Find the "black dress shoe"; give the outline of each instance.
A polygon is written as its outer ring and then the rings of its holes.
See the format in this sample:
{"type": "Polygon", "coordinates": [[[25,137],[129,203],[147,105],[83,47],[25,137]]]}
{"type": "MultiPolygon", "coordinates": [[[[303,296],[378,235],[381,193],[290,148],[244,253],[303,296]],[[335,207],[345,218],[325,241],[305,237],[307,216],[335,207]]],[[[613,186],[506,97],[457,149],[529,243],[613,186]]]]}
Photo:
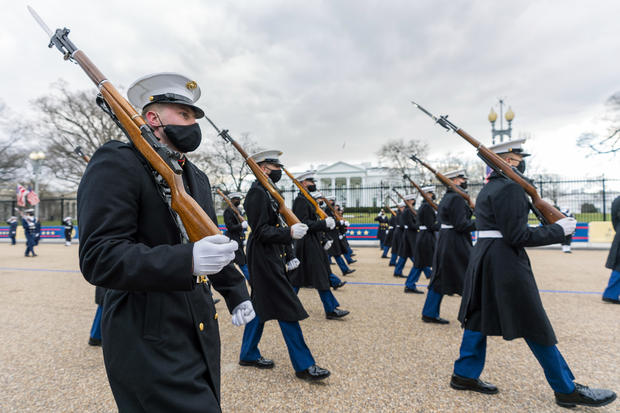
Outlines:
{"type": "Polygon", "coordinates": [[[457,390],[465,390],[474,391],[486,394],[494,394],[498,393],[498,388],[490,383],[487,383],[479,379],[468,378],[453,374],[450,383],[450,387],[457,390]]]}
{"type": "Polygon", "coordinates": [[[102,341],[99,339],[94,338],[89,336],[88,345],[93,346],[102,346],[102,341]]]}
{"type": "Polygon", "coordinates": [[[251,361],[239,360],[239,365],[244,366],[251,366],[256,367],[260,369],[269,369],[273,368],[275,364],[273,360],[267,359],[266,359],[261,356],[259,359],[251,361]]]}
{"type": "Polygon", "coordinates": [[[309,381],[313,381],[322,380],[330,376],[330,372],[326,369],[324,369],[316,365],[314,365],[303,371],[299,371],[295,373],[298,378],[303,379],[309,381]]]}
{"type": "Polygon", "coordinates": [[[602,300],[603,301],[615,304],[620,304],[620,300],[619,299],[615,299],[606,297],[603,297],[602,300]]]}
{"type": "Polygon", "coordinates": [[[409,277],[402,275],[404,274],[394,274],[394,277],[399,278],[407,278],[409,277]]]}
{"type": "Polygon", "coordinates": [[[430,317],[423,315],[422,316],[422,320],[427,323],[445,324],[449,324],[449,321],[440,317],[435,317],[437,318],[430,317]]]}
{"type": "Polygon", "coordinates": [[[563,407],[570,408],[579,405],[598,407],[606,405],[612,402],[616,399],[616,393],[610,390],[604,389],[595,389],[576,383],[575,384],[575,389],[573,393],[567,394],[559,393],[555,392],[556,403],[563,407]]]}
{"type": "Polygon", "coordinates": [[[329,319],[339,319],[349,314],[349,310],[342,310],[338,308],[335,308],[333,312],[326,313],[326,318],[329,319]]]}
{"type": "Polygon", "coordinates": [[[406,287],[404,289],[405,294],[406,293],[423,294],[424,294],[424,292],[415,288],[413,289],[406,287]]]}
{"type": "Polygon", "coordinates": [[[346,264],[352,264],[357,262],[357,260],[353,259],[346,264]]]}
{"type": "Polygon", "coordinates": [[[345,276],[352,273],[356,271],[355,269],[348,269],[347,271],[343,272],[344,277],[345,276]]]}
{"type": "Polygon", "coordinates": [[[332,287],[335,291],[336,290],[339,288],[344,286],[347,282],[348,281],[343,281],[337,285],[336,285],[332,287]]]}
{"type": "Polygon", "coordinates": [[[389,257],[385,256],[381,256],[382,259],[389,259],[389,257]]]}

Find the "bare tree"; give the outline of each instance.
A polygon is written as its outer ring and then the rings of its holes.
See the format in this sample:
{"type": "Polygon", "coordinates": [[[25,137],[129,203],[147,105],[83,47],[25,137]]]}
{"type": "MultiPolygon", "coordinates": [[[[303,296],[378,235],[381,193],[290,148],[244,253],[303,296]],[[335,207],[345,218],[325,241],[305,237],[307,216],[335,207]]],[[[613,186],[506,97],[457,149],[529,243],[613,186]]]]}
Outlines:
{"type": "Polygon", "coordinates": [[[86,166],[85,161],[74,153],[75,147],[80,147],[85,154],[91,156],[101,145],[110,140],[126,140],[124,133],[114,122],[96,103],[95,98],[97,93],[95,89],[76,91],[69,90],[66,82],[58,81],[54,86],[54,92],[49,95],[43,96],[35,100],[34,104],[41,115],[33,125],[28,125],[30,132],[45,146],[46,158],[45,164],[53,173],[56,178],[74,184],[79,182],[86,166]]]}
{"type": "MultiPolygon", "coordinates": [[[[215,137],[213,142],[208,146],[203,144],[204,150],[191,155],[191,160],[202,169],[206,172],[213,186],[218,186],[229,192],[240,191],[246,186],[248,176],[253,174],[242,157],[234,147],[219,137],[215,137]]],[[[249,133],[242,133],[240,138],[236,139],[248,154],[252,154],[260,150],[258,143],[251,138],[249,133]]]]}
{"type": "Polygon", "coordinates": [[[434,164],[429,162],[436,169],[440,172],[443,173],[454,170],[464,169],[468,177],[472,180],[477,182],[482,180],[484,177],[485,164],[480,159],[459,154],[448,153],[447,155],[435,160],[434,164]]]}
{"type": "Polygon", "coordinates": [[[602,137],[598,133],[586,132],[581,134],[577,139],[577,146],[584,147],[590,149],[593,154],[614,154],[620,150],[620,92],[616,92],[608,98],[605,104],[606,108],[606,112],[603,116],[603,121],[608,123],[607,132],[606,136],[602,137]]]}
{"type": "MultiPolygon", "coordinates": [[[[417,184],[427,182],[432,179],[431,175],[422,167],[414,163],[409,157],[413,154],[423,159],[427,156],[428,147],[426,143],[415,139],[411,139],[407,141],[403,139],[393,139],[383,144],[377,153],[379,160],[389,168],[391,174],[400,177],[408,174],[417,184]]],[[[408,180],[405,185],[409,186],[408,180]]]]}
{"type": "Polygon", "coordinates": [[[23,148],[18,147],[17,143],[20,142],[19,129],[15,128],[14,120],[10,114],[6,105],[0,101],[0,183],[5,184],[11,182],[15,182],[16,178],[20,175],[24,168],[27,151],[23,148]]]}

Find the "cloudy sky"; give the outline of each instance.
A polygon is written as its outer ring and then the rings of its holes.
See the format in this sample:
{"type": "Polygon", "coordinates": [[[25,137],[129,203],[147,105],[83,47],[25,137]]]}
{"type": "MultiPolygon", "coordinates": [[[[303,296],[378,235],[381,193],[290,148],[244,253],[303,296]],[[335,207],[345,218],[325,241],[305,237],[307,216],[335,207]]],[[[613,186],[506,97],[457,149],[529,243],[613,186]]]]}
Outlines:
{"type": "MultiPolygon", "coordinates": [[[[71,29],[70,39],[87,54],[115,85],[127,85],[147,72],[172,71],[186,74],[197,81],[204,93],[199,103],[220,127],[228,128],[234,136],[248,131],[263,147],[283,149],[285,162],[293,169],[340,160],[352,162],[376,161],[376,152],[383,142],[393,138],[420,139],[428,142],[432,158],[438,159],[447,152],[472,154],[474,149],[453,133],[446,133],[409,103],[412,98],[437,114],[449,114],[451,120],[484,143],[490,143],[489,110],[502,96],[515,112],[514,136],[532,136],[526,147],[536,154],[533,162],[552,172],[570,176],[601,175],[620,177],[613,167],[618,160],[599,157],[584,159],[586,152],[575,145],[576,138],[583,132],[605,132],[604,101],[620,89],[620,1],[430,1],[291,0],[221,1],[79,1],[15,0],[2,3],[0,45],[3,75],[0,79],[0,98],[13,112],[33,116],[28,102],[49,92],[54,81],[65,78],[75,90],[91,87],[90,82],[78,66],[63,61],[57,50],[47,49],[47,37],[26,11],[26,4],[32,5],[52,29],[65,26],[71,29]]],[[[201,124],[209,139],[216,139],[205,123],[201,124]]]]}

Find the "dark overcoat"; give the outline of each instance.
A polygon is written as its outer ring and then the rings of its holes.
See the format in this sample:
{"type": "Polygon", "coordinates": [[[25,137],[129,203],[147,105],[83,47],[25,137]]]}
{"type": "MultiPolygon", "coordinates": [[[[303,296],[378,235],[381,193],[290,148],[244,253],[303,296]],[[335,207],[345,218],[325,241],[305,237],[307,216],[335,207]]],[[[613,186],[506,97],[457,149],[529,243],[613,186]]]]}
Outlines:
{"type": "Polygon", "coordinates": [[[429,287],[438,293],[447,295],[452,294],[462,295],[465,275],[472,249],[472,237],[471,233],[476,227],[475,221],[471,219],[472,211],[461,196],[449,188],[439,204],[437,217],[440,224],[448,225],[454,228],[439,229],[432,269],[432,275],[429,287]]]}
{"type": "Polygon", "coordinates": [[[388,224],[389,218],[385,215],[379,215],[373,219],[378,222],[377,239],[384,243],[385,239],[385,234],[388,228],[388,224]]]}
{"type": "Polygon", "coordinates": [[[433,259],[436,241],[436,231],[440,228],[436,220],[436,215],[434,209],[424,200],[423,200],[420,207],[417,212],[417,221],[418,227],[425,225],[426,229],[419,228],[413,251],[413,256],[414,266],[417,268],[431,267],[433,264],[433,259]]]}
{"type": "Polygon", "coordinates": [[[606,263],[606,267],[615,271],[620,271],[620,196],[616,197],[612,203],[611,214],[612,223],[615,233],[611,248],[610,249],[606,263]]]}
{"type": "Polygon", "coordinates": [[[331,272],[326,252],[323,248],[322,243],[322,237],[327,228],[325,221],[319,219],[312,204],[300,193],[294,201],[293,207],[293,211],[300,221],[308,226],[308,232],[303,238],[295,242],[295,250],[296,256],[301,263],[297,270],[291,274],[290,279],[293,286],[298,287],[308,287],[315,288],[319,290],[330,290],[329,275],[331,272]]]}
{"type": "Polygon", "coordinates": [[[288,256],[287,249],[293,242],[289,227],[282,227],[279,220],[278,207],[276,202],[259,182],[255,180],[246,196],[244,203],[249,225],[252,229],[248,238],[247,253],[252,302],[256,313],[261,323],[272,319],[292,322],[306,319],[308,315],[294,290],[286,272],[286,263],[295,257],[288,256]]]}
{"type": "Polygon", "coordinates": [[[7,223],[9,226],[9,235],[10,237],[14,237],[16,234],[18,223],[17,221],[9,222],[8,220],[7,223]]]}
{"type": "Polygon", "coordinates": [[[396,216],[394,221],[395,223],[392,236],[391,253],[394,254],[399,255],[401,246],[403,244],[402,240],[403,232],[403,227],[402,222],[403,212],[399,210],[396,216]]]}
{"type": "Polygon", "coordinates": [[[226,228],[225,235],[238,243],[239,247],[235,253],[234,263],[240,266],[245,265],[247,262],[246,255],[244,249],[243,240],[245,239],[245,235],[242,224],[237,215],[230,207],[229,207],[224,210],[223,217],[226,228]]]}
{"type": "Polygon", "coordinates": [[[401,244],[398,252],[399,257],[404,257],[413,259],[414,251],[415,248],[418,230],[418,225],[416,217],[408,207],[405,207],[404,211],[401,216],[402,233],[401,238],[401,244]]]}
{"type": "MultiPolygon", "coordinates": [[[[200,412],[220,412],[220,341],[217,316],[208,284],[197,284],[193,273],[193,243],[183,243],[174,218],[142,156],[129,144],[111,141],[99,148],[91,159],[82,178],[77,195],[80,230],[79,258],[82,274],[90,283],[106,288],[102,319],[103,355],[108,378],[120,411],[164,412],[169,411],[200,412]]],[[[211,283],[224,297],[228,308],[232,309],[249,298],[244,277],[229,264],[220,273],[209,276],[211,283]]],[[[186,190],[215,222],[216,218],[208,178],[187,160],[183,168],[186,190]]]]}
{"type": "Polygon", "coordinates": [[[384,241],[384,247],[390,247],[392,246],[394,231],[396,223],[396,215],[393,215],[389,218],[388,223],[388,227],[387,225],[384,241]]]}
{"type": "Polygon", "coordinates": [[[532,228],[528,226],[529,205],[523,188],[514,182],[493,173],[477,198],[475,210],[477,231],[496,230],[501,232],[503,238],[480,238],[474,247],[466,275],[462,301],[458,318],[467,329],[480,332],[485,335],[498,335],[507,340],[523,337],[542,345],[549,346],[556,344],[557,340],[550,322],[543,307],[525,247],[533,247],[561,242],[564,237],[563,229],[559,224],[546,225],[532,228]]]}
{"type": "Polygon", "coordinates": [[[332,240],[332,244],[328,250],[328,254],[334,257],[338,257],[347,251],[342,251],[342,245],[340,241],[340,236],[341,234],[339,229],[340,223],[330,208],[326,207],[324,210],[326,214],[334,219],[336,223],[336,227],[330,230],[326,230],[327,237],[332,240]]]}

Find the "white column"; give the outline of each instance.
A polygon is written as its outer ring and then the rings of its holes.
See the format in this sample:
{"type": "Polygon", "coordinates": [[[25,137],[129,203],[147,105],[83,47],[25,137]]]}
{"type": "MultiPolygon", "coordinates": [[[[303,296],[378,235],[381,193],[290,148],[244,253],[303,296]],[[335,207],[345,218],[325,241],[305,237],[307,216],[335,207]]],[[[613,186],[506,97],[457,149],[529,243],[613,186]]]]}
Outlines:
{"type": "Polygon", "coordinates": [[[330,188],[333,192],[335,195],[335,178],[333,177],[331,177],[331,188],[330,188]]]}
{"type": "Polygon", "coordinates": [[[347,191],[346,192],[346,199],[347,207],[351,207],[351,198],[350,185],[351,185],[350,181],[350,177],[347,177],[346,180],[347,191]]]}

